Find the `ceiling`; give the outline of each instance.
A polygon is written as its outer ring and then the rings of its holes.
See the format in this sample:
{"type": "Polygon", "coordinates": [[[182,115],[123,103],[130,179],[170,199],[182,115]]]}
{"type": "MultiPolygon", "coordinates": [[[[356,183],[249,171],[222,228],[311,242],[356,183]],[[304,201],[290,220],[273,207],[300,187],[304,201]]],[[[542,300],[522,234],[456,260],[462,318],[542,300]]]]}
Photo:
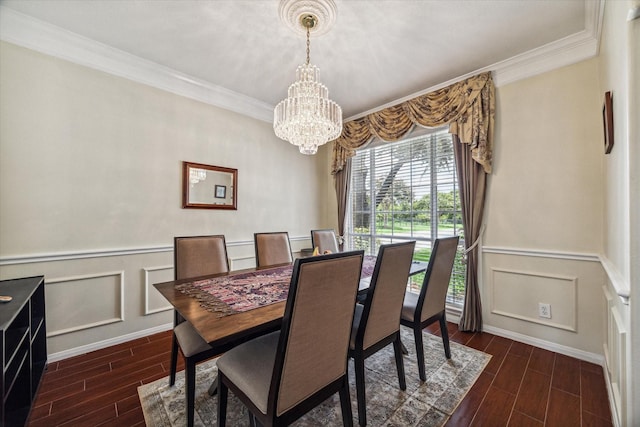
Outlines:
{"type": "MultiPolygon", "coordinates": [[[[311,62],[321,69],[320,79],[329,89],[329,96],[343,107],[343,118],[348,119],[481,70],[506,70],[503,76],[508,77],[508,68],[522,63],[530,69],[540,63],[540,55],[566,57],[567,40],[594,39],[594,16],[600,12],[599,0],[336,0],[337,16],[334,26],[325,34],[311,38],[311,62]]],[[[305,61],[305,39],[280,20],[277,0],[1,0],[0,16],[6,19],[18,17],[23,29],[25,20],[46,26],[48,32],[57,31],[58,37],[80,39],[88,51],[125,52],[144,61],[145,66],[156,66],[200,87],[254,104],[266,111],[286,97],[287,88],[295,80],[295,68],[305,61]]],[[[21,29],[3,31],[3,40],[14,41],[21,29]]],[[[270,121],[264,113],[260,118],[270,121]]]]}

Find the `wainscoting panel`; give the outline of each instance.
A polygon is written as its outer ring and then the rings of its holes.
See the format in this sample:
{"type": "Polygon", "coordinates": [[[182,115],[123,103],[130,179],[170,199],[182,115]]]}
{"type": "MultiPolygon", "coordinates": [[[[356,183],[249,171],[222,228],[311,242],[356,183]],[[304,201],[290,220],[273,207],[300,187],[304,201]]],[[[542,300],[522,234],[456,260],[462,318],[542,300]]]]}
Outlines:
{"type": "Polygon", "coordinates": [[[45,297],[47,301],[56,301],[56,304],[47,304],[46,310],[48,338],[119,322],[124,322],[124,271],[115,271],[77,276],[46,279],[45,284],[45,297]]]}
{"type": "Polygon", "coordinates": [[[173,280],[174,276],[174,269],[173,265],[169,265],[165,266],[160,266],[143,268],[144,276],[144,316],[173,309],[172,307],[162,295],[157,291],[153,285],[154,284],[173,280]]]}
{"type": "Polygon", "coordinates": [[[627,334],[626,327],[616,301],[606,287],[603,287],[603,292],[606,305],[606,324],[607,334],[604,347],[606,370],[611,396],[613,417],[617,419],[619,425],[625,425],[621,421],[621,415],[626,414],[627,366],[627,334]]]}
{"type": "Polygon", "coordinates": [[[256,263],[254,254],[250,256],[243,256],[231,257],[229,258],[230,270],[232,271],[246,269],[255,267],[256,263]]]}
{"type": "Polygon", "coordinates": [[[492,268],[493,294],[491,312],[497,314],[570,331],[576,331],[577,326],[576,305],[577,278],[565,276],[504,269],[492,268]],[[543,318],[538,315],[538,307],[539,303],[551,304],[551,319],[543,318]]]}

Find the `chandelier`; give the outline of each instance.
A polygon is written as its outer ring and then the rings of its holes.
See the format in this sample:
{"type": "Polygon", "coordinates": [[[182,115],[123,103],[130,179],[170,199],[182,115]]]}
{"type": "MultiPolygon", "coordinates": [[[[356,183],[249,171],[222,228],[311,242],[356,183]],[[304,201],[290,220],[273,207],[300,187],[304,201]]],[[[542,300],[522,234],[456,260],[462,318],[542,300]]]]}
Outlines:
{"type": "Polygon", "coordinates": [[[300,16],[299,24],[306,30],[306,63],[297,67],[296,80],[288,89],[288,96],[275,107],[273,125],[276,136],[299,147],[301,153],[309,155],[315,154],[319,146],[339,137],[342,131],[342,111],[340,106],[335,102],[329,99],[327,87],[319,82],[319,69],[314,65],[310,65],[310,32],[318,23],[318,18],[313,14],[307,13],[300,16]]]}
{"type": "Polygon", "coordinates": [[[196,184],[201,181],[205,181],[207,174],[206,170],[193,168],[188,169],[190,173],[189,180],[192,188],[195,184],[196,184]]]}

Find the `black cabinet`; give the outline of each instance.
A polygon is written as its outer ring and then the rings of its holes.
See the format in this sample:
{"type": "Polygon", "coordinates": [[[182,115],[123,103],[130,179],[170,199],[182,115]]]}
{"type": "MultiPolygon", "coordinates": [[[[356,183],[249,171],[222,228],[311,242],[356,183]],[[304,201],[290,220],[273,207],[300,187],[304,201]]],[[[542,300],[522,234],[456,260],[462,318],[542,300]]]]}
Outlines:
{"type": "Polygon", "coordinates": [[[12,296],[12,301],[0,304],[0,315],[2,362],[2,406],[0,410],[0,427],[23,426],[27,420],[47,362],[46,337],[44,276],[0,281],[0,295],[12,296]]]}

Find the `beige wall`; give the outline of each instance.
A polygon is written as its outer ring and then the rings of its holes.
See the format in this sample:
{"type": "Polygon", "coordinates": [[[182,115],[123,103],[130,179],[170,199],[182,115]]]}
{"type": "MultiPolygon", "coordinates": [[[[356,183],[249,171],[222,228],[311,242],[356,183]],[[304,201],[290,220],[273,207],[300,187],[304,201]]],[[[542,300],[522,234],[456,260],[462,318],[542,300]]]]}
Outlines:
{"type": "Polygon", "coordinates": [[[237,268],[253,265],[253,232],[288,230],[295,250],[309,246],[309,229],[331,225],[330,181],[327,147],[322,147],[318,156],[301,156],[296,147],[276,138],[270,124],[2,42],[0,48],[0,279],[45,273],[47,284],[49,354],[57,353],[165,325],[171,321],[171,314],[151,284],[173,278],[172,240],[175,235],[226,234],[232,264],[237,268]],[[181,209],[181,161],[196,162],[238,169],[238,211],[181,209]]]}
{"type": "Polygon", "coordinates": [[[604,346],[609,386],[613,395],[612,409],[616,420],[622,426],[632,426],[640,423],[640,408],[637,404],[640,397],[640,371],[637,361],[640,357],[640,313],[638,301],[640,289],[640,194],[640,153],[639,144],[640,126],[638,105],[640,73],[638,62],[640,58],[640,19],[628,21],[629,10],[634,7],[640,8],[640,1],[606,1],[599,59],[601,93],[611,91],[613,95],[614,133],[615,144],[611,153],[605,157],[603,179],[605,187],[604,196],[605,206],[603,263],[607,269],[607,279],[603,292],[607,304],[604,346]],[[626,294],[627,298],[618,297],[626,294]]]}
{"type": "Polygon", "coordinates": [[[483,244],[482,278],[483,312],[486,327],[518,334],[563,346],[583,357],[597,357],[602,354],[602,319],[603,305],[601,288],[604,282],[604,272],[597,257],[602,248],[603,212],[601,100],[598,84],[598,61],[593,59],[497,88],[496,132],[494,158],[494,171],[489,178],[485,217],[486,228],[483,244]],[[551,304],[551,320],[537,316],[539,302],[551,304]]]}

